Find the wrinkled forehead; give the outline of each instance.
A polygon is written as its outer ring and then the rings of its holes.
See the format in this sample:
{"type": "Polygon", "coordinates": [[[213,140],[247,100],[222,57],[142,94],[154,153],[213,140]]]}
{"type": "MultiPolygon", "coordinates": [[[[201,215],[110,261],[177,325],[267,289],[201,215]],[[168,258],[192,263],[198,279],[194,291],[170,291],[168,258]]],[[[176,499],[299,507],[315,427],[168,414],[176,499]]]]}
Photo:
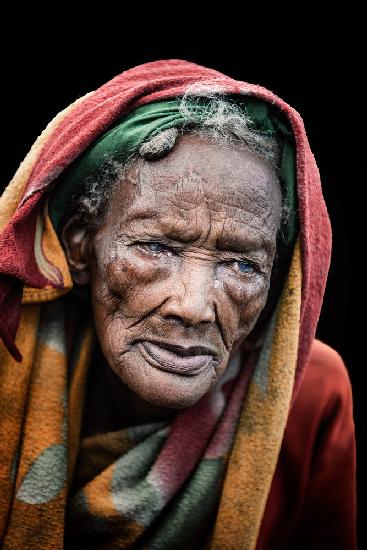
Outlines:
{"type": "Polygon", "coordinates": [[[165,232],[199,232],[201,227],[213,223],[221,224],[221,230],[229,233],[239,231],[244,223],[270,236],[277,228],[279,223],[281,197],[280,186],[274,171],[267,162],[254,153],[239,147],[230,147],[206,142],[194,136],[185,136],[168,156],[156,162],[141,161],[131,166],[124,180],[119,183],[111,199],[110,208],[110,222],[133,228],[141,226],[148,228],[158,227],[165,232]]]}
{"type": "Polygon", "coordinates": [[[255,203],[274,206],[273,200],[281,197],[280,184],[273,168],[266,160],[240,146],[214,143],[196,136],[187,135],[182,137],[171,153],[158,161],[152,162],[141,160],[131,166],[117,190],[115,198],[124,196],[126,206],[132,201],[142,203],[154,201],[158,196],[161,203],[167,205],[172,202],[179,201],[184,209],[187,202],[196,202],[202,205],[209,203],[213,208],[221,204],[221,200],[225,199],[225,204],[237,206],[255,203]]]}

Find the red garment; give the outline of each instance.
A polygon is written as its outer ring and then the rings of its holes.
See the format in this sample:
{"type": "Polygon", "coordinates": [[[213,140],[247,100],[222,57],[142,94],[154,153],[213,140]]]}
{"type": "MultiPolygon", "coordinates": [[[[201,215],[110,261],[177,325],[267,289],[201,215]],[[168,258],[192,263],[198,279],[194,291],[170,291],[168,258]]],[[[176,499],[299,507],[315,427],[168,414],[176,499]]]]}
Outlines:
{"type": "Polygon", "coordinates": [[[298,394],[289,415],[281,450],[266,507],[257,545],[257,550],[298,549],[319,550],[352,550],[356,548],[355,535],[356,507],[356,458],[351,386],[343,360],[335,350],[318,340],[314,340],[310,360],[305,370],[298,394]]]}

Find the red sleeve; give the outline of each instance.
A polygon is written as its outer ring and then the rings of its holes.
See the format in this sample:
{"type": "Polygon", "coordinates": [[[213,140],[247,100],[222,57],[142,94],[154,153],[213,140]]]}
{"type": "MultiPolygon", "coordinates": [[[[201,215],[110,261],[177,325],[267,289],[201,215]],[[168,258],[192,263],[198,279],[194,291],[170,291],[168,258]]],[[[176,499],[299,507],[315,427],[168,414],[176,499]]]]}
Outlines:
{"type": "Polygon", "coordinates": [[[315,339],[309,363],[289,417],[277,466],[267,504],[257,549],[313,549],[354,550],[356,546],[356,457],[351,385],[344,363],[338,353],[326,344],[315,339]]]}
{"type": "Polygon", "coordinates": [[[346,368],[340,356],[330,347],[318,342],[314,347],[311,360],[312,364],[307,383],[310,395],[314,392],[321,400],[320,421],[315,440],[308,484],[303,507],[297,531],[294,537],[296,548],[327,548],[352,550],[356,547],[355,534],[356,513],[355,450],[355,438],[352,405],[352,392],[346,368]],[[314,384],[322,384],[322,393],[313,390],[314,384]],[[318,376],[321,368],[325,372],[323,377],[318,376]]]}

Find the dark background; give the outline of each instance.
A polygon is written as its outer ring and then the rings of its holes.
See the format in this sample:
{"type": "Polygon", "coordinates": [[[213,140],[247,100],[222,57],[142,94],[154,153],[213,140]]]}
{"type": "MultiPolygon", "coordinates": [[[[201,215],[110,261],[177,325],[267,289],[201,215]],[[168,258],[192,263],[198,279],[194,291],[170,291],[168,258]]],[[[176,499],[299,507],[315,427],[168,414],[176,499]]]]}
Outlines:
{"type": "Polygon", "coordinates": [[[320,170],[323,190],[333,229],[333,253],[325,297],[316,336],[337,350],[346,362],[353,388],[355,418],[357,433],[359,518],[360,547],[367,547],[365,528],[361,519],[366,516],[366,471],[361,467],[367,463],[365,434],[366,392],[363,377],[364,360],[361,356],[361,341],[357,334],[357,323],[366,324],[360,311],[364,281],[362,239],[356,207],[364,196],[359,192],[363,165],[357,152],[354,123],[356,119],[363,120],[364,98],[356,98],[356,76],[354,69],[355,51],[343,41],[329,41],[327,37],[312,50],[310,43],[306,54],[293,45],[275,42],[263,50],[251,48],[230,29],[222,33],[142,32],[137,39],[124,34],[112,41],[80,41],[77,47],[67,48],[67,41],[60,47],[56,38],[49,36],[42,42],[30,39],[23,42],[20,50],[2,51],[2,133],[5,138],[1,168],[0,190],[6,186],[36,138],[55,115],[77,98],[98,87],[119,73],[138,64],[159,59],[178,58],[189,60],[218,70],[234,78],[260,84],[270,89],[294,107],[303,117],[310,144],[320,170]]]}

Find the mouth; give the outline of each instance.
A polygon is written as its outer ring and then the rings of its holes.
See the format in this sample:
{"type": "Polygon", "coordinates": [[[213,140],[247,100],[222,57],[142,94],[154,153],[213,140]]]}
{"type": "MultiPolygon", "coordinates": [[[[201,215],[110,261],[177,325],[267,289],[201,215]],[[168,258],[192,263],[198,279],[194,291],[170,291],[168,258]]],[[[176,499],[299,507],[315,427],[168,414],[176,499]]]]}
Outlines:
{"type": "Polygon", "coordinates": [[[212,361],[216,359],[216,353],[208,347],[196,346],[183,347],[183,346],[169,344],[164,342],[155,342],[144,340],[137,343],[138,349],[148,363],[155,367],[165,371],[183,375],[195,375],[205,370],[212,361]]]}

